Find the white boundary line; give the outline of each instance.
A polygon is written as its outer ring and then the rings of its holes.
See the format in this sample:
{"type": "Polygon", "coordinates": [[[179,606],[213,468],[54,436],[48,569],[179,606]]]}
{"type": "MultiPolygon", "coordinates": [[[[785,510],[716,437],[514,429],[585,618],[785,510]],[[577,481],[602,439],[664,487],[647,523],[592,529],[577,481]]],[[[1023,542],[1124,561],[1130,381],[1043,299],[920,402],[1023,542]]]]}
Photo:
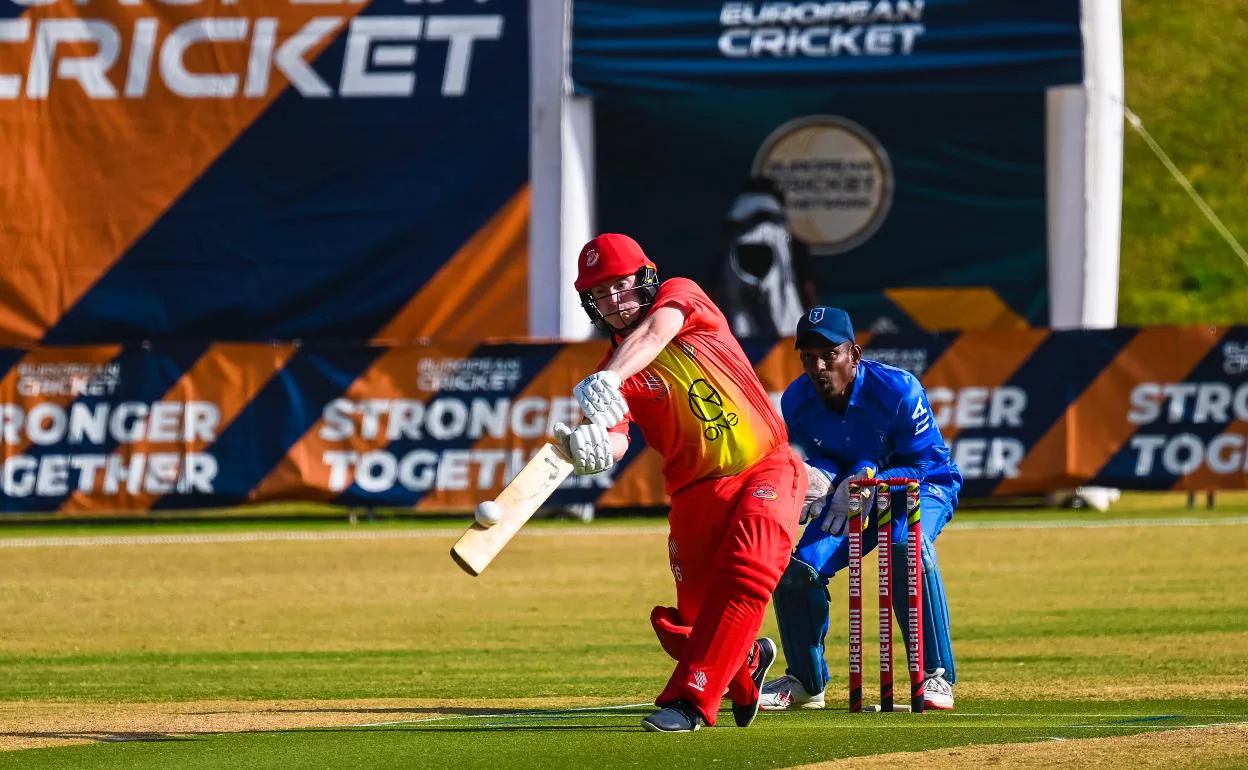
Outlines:
{"type": "MultiPolygon", "coordinates": [[[[439,539],[454,540],[463,533],[464,529],[435,529],[372,531],[279,531],[100,536],[58,537],[4,537],[0,528],[0,548],[73,547],[130,545],[213,544],[294,541],[312,541],[316,542],[439,539]]],[[[1205,518],[1192,517],[1135,519],[1012,521],[993,522],[989,521],[952,522],[948,528],[959,531],[992,530],[1138,528],[1193,526],[1231,526],[1248,525],[1248,516],[1205,518]]],[[[539,528],[524,530],[519,534],[526,537],[638,536],[668,534],[667,526],[594,527],[590,525],[566,528],[539,528]]]]}
{"type": "MultiPolygon", "coordinates": [[[[946,718],[957,717],[1006,718],[1053,716],[1076,719],[1103,718],[1134,718],[1145,719],[1162,716],[1178,720],[1200,716],[1205,717],[1238,717],[1242,720],[1194,724],[1175,724],[1170,721],[1149,723],[1145,722],[1133,722],[1129,724],[1070,724],[1062,726],[1067,729],[1084,728],[1091,729],[1114,728],[1159,731],[1208,728],[1248,724],[1248,715],[1240,714],[1157,715],[1139,714],[1072,713],[1064,714],[955,712],[941,715],[946,718]]],[[[345,728],[368,728],[418,724],[454,720],[479,719],[568,719],[591,712],[604,711],[620,711],[645,707],[653,707],[653,703],[624,704],[544,710],[472,714],[443,715],[414,719],[367,723],[341,726],[345,728]]],[[[1050,740],[1071,740],[1075,739],[1046,736],[1050,740]]]]}
{"type": "Polygon", "coordinates": [[[947,526],[951,529],[966,530],[1030,529],[1089,529],[1129,527],[1135,528],[1193,526],[1231,526],[1248,524],[1248,516],[1229,516],[1204,518],[1194,517],[1082,520],[1005,521],[1001,522],[979,521],[959,523],[956,519],[947,526]]]}
{"type": "MultiPolygon", "coordinates": [[[[359,532],[345,531],[284,531],[112,536],[44,537],[4,538],[0,530],[0,548],[58,547],[128,545],[193,544],[289,541],[355,541],[433,539],[455,540],[466,530],[466,526],[458,529],[422,529],[418,530],[359,532]]],[[[667,534],[667,527],[579,527],[563,529],[532,529],[520,533],[528,537],[564,537],[618,535],[644,535],[667,534]]]]}

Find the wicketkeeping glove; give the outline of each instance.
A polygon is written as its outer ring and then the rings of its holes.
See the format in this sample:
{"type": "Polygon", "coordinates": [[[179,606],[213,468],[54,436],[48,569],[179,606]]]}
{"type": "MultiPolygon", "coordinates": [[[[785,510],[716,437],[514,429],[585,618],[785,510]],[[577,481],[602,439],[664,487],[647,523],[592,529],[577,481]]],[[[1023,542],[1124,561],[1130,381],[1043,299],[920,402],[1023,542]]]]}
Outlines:
{"type": "Polygon", "coordinates": [[[798,524],[804,525],[812,519],[822,515],[833,490],[833,475],[824,470],[810,465],[805,465],[808,478],[808,487],[798,524]]]}
{"type": "MultiPolygon", "coordinates": [[[[858,472],[842,480],[831,497],[823,515],[820,526],[823,531],[839,536],[844,533],[848,516],[850,487],[850,482],[873,477],[873,471],[869,468],[864,468],[858,472]]],[[[865,516],[871,509],[874,492],[874,488],[869,488],[862,493],[862,511],[865,516]]]]}

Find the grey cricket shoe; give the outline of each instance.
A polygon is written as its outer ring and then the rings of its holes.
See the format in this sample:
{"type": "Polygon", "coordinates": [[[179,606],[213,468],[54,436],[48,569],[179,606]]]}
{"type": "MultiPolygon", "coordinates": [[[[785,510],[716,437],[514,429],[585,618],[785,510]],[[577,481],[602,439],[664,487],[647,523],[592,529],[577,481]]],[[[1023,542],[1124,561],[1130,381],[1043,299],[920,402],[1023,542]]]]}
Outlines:
{"type": "Polygon", "coordinates": [[[671,733],[676,732],[692,732],[701,728],[704,723],[702,715],[688,701],[680,700],[669,704],[642,719],[642,726],[646,731],[671,733]]]}
{"type": "Polygon", "coordinates": [[[769,638],[764,637],[757,640],[752,648],[748,664],[754,669],[751,676],[759,693],[753,702],[744,704],[732,703],[732,711],[735,723],[739,727],[747,727],[753,722],[759,711],[765,679],[777,656],[777,649],[774,641],[769,638]]]}

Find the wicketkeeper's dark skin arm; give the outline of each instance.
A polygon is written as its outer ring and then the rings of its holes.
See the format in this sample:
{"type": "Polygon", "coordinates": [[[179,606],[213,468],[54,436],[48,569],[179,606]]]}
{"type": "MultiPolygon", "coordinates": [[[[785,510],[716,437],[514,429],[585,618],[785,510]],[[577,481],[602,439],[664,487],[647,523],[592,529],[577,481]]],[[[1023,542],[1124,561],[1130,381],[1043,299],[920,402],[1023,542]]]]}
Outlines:
{"type": "MultiPolygon", "coordinates": [[[[626,380],[649,365],[683,328],[686,316],[681,309],[670,306],[664,306],[649,313],[638,326],[626,336],[604,368],[616,373],[622,380],[626,380]]],[[[618,462],[626,452],[630,443],[624,435],[609,432],[613,455],[618,462]]]]}

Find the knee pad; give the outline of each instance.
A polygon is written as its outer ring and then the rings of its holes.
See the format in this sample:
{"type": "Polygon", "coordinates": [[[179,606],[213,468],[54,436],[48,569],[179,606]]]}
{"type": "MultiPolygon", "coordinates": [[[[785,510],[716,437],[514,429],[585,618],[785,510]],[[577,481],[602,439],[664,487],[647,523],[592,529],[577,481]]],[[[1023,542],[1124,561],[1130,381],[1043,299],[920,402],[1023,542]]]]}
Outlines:
{"type": "Polygon", "coordinates": [[[826,581],[810,565],[792,557],[776,588],[773,603],[789,673],[797,678],[809,693],[814,694],[824,691],[829,677],[824,656],[824,646],[829,624],[830,600],[826,581]]]}

